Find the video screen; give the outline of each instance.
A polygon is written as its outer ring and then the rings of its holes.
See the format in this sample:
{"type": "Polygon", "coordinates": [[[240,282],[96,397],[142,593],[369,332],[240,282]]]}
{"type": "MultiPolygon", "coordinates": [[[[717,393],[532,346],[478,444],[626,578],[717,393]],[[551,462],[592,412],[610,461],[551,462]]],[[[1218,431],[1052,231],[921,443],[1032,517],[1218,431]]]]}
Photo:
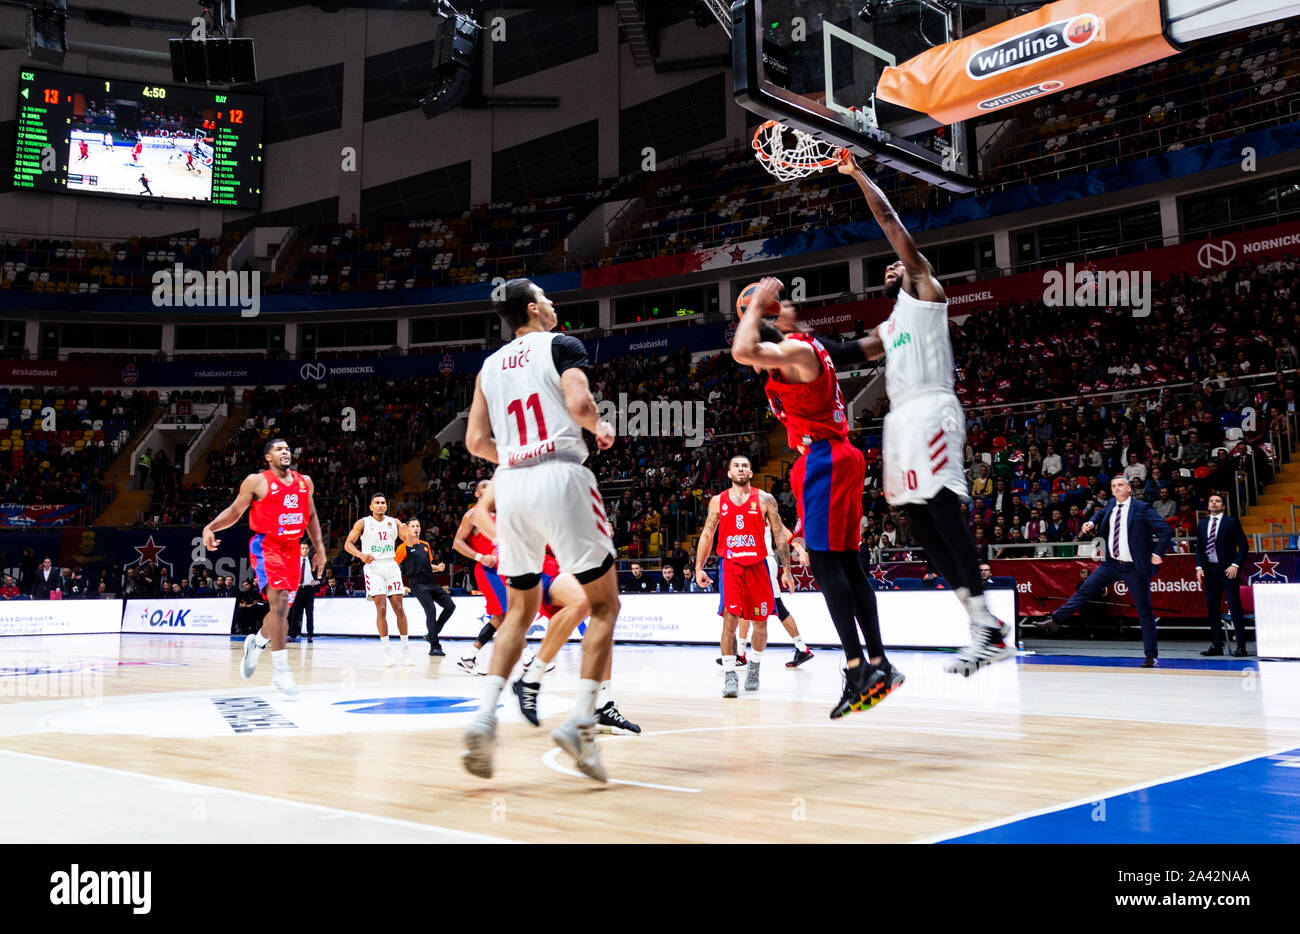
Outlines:
{"type": "Polygon", "coordinates": [[[220,206],[260,209],[261,201],[263,99],[259,96],[204,88],[177,87],[22,69],[19,85],[20,96],[14,182],[18,188],[182,202],[202,202],[220,206]]]}

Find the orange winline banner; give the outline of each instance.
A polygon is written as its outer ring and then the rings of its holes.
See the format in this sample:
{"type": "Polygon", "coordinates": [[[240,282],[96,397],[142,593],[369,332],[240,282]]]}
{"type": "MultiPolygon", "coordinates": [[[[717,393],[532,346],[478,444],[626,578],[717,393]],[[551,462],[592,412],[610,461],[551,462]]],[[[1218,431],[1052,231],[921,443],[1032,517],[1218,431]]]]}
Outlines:
{"type": "Polygon", "coordinates": [[[876,90],[878,99],[930,115],[939,123],[950,124],[1010,106],[1031,98],[1066,90],[1179,53],[1182,49],[1165,35],[1161,0],[1059,0],[968,37],[933,48],[901,64],[885,68],[876,90]]]}

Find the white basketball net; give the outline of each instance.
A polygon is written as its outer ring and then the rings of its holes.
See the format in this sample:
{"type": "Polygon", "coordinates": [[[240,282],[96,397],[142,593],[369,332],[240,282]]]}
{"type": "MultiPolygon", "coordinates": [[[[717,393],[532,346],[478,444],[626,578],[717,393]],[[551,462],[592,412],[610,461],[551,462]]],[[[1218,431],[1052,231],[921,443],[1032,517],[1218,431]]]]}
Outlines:
{"type": "Polygon", "coordinates": [[[768,172],[780,180],[787,181],[805,177],[833,166],[839,162],[844,149],[839,145],[818,140],[806,132],[786,126],[775,121],[767,121],[756,130],[752,144],[757,159],[768,172]],[[792,138],[794,146],[787,145],[792,138]]]}

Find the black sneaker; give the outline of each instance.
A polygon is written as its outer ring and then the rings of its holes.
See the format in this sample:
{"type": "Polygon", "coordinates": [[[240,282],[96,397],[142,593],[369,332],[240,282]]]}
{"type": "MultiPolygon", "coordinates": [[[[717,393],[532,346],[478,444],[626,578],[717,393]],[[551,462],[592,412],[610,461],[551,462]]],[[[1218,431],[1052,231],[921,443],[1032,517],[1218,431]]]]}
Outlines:
{"type": "Polygon", "coordinates": [[[640,726],[626,719],[617,708],[612,700],[596,711],[597,720],[594,730],[598,733],[606,733],[618,735],[634,735],[642,733],[640,726]]]}
{"type": "Polygon", "coordinates": [[[437,656],[442,657],[446,655],[440,644],[435,642],[430,645],[429,656],[437,656]]]}
{"type": "MultiPolygon", "coordinates": [[[[736,657],[736,665],[738,669],[748,664],[746,654],[741,654],[736,657]]],[[[719,657],[715,659],[715,663],[720,666],[723,664],[723,659],[719,657]]]]}
{"type": "Polygon", "coordinates": [[[1200,652],[1200,655],[1206,657],[1223,656],[1224,652],[1223,647],[1215,645],[1213,645],[1207,649],[1200,652]]]}
{"type": "Polygon", "coordinates": [[[870,698],[884,688],[886,677],[882,671],[866,661],[855,668],[843,670],[844,688],[840,700],[830,713],[830,719],[837,719],[846,716],[849,712],[869,709],[872,705],[870,698]]]}
{"type": "Polygon", "coordinates": [[[869,703],[865,706],[874,707],[905,682],[905,676],[886,659],[877,668],[885,676],[869,699],[869,703]]]}
{"type": "Polygon", "coordinates": [[[520,712],[528,722],[535,726],[540,726],[537,710],[537,699],[540,689],[540,683],[525,683],[521,679],[512,683],[512,689],[516,696],[518,701],[520,712]]]}
{"type": "Polygon", "coordinates": [[[802,651],[795,649],[793,659],[787,662],[785,666],[790,669],[795,669],[813,657],[813,653],[810,650],[802,651]]]}

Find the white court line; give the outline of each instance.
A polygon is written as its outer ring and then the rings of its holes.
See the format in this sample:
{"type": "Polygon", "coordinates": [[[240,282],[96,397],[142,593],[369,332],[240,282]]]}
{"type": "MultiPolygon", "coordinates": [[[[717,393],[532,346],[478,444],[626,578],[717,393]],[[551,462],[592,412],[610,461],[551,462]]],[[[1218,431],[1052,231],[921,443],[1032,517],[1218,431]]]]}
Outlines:
{"type": "Polygon", "coordinates": [[[436,825],[398,819],[339,808],[204,784],[172,779],[162,776],[84,763],[4,749],[0,749],[0,756],[8,756],[64,766],[62,770],[83,769],[148,780],[155,789],[168,787],[191,793],[196,790],[208,794],[224,794],[317,812],[325,819],[352,818],[410,829],[459,837],[471,842],[492,843],[517,843],[518,841],[436,825]]]}
{"type": "Polygon", "coordinates": [[[1038,816],[1090,804],[1164,784],[1183,780],[1238,765],[1261,758],[1271,758],[1296,748],[1295,742],[1276,749],[1247,755],[1171,776],[1166,776],[1105,792],[1101,792],[1061,804],[1053,805],[986,822],[962,829],[912,841],[919,844],[934,843],[991,829],[1038,816]]]}
{"type": "MultiPolygon", "coordinates": [[[[743,730],[828,728],[902,732],[916,732],[948,735],[979,736],[998,738],[1023,739],[1025,734],[992,731],[970,730],[955,728],[940,728],[910,727],[876,724],[847,725],[835,723],[812,723],[808,724],[772,724],[721,726],[647,732],[634,736],[610,736],[602,739],[623,739],[632,740],[654,736],[662,736],[691,733],[743,730]]],[[[609,783],[688,793],[699,793],[701,789],[617,779],[610,779],[609,783]]],[[[587,777],[574,770],[563,767],[555,761],[561,749],[553,748],[542,756],[542,763],[556,771],[577,777],[587,777]]]]}
{"type": "MultiPolygon", "coordinates": [[[[616,779],[609,779],[608,783],[687,793],[699,793],[700,789],[616,779]]],[[[548,767],[560,773],[582,778],[587,778],[581,773],[560,765],[554,760],[562,750],[557,747],[550,750],[542,756],[542,762],[548,767]]]]}

